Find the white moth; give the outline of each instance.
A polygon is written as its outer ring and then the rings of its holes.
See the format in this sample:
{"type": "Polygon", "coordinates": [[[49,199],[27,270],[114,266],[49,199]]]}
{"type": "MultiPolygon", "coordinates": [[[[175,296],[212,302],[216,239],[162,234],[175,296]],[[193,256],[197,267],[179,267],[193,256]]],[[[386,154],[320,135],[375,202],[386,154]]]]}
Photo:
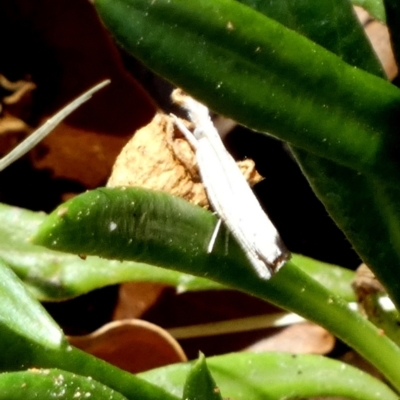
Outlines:
{"type": "Polygon", "coordinates": [[[1,171],[28,152],[42,140],[65,118],[82,104],[91,98],[93,94],[111,82],[109,80],[105,80],[90,89],[71,102],[51,118],[45,122],[42,126],[29,136],[9,153],[7,155],[0,159],[0,171],[1,171]]]}
{"type": "MultiPolygon", "coordinates": [[[[201,177],[211,205],[239,243],[258,275],[264,279],[269,279],[271,275],[278,271],[290,257],[290,253],[285,246],[276,229],[262,208],[235,162],[224,146],[221,139],[210,118],[208,108],[178,90],[174,92],[172,96],[175,102],[179,104],[188,111],[189,117],[195,127],[193,135],[178,118],[172,115],[177,126],[194,148],[201,177]]],[[[208,250],[210,253],[218,231],[218,224],[211,239],[208,250]]]]}

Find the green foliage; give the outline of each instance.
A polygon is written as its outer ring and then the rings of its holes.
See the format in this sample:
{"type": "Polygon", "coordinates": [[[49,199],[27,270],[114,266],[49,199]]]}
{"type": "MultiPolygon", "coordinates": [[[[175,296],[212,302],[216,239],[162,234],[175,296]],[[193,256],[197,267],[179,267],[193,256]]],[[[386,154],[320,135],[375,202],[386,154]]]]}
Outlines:
{"type": "MultiPolygon", "coordinates": [[[[29,368],[58,368],[94,379],[132,399],[136,396],[145,399],[166,399],[175,400],[175,397],[166,393],[161,389],[89,355],[69,346],[63,334],[57,325],[49,316],[45,310],[26,290],[24,286],[14,273],[6,266],[0,263],[0,280],[1,284],[0,299],[0,351],[1,355],[0,362],[0,372],[25,370],[29,368]]],[[[15,381],[10,378],[9,384],[15,381]]],[[[77,383],[71,382],[72,387],[77,383]]]]}
{"type": "Polygon", "coordinates": [[[187,376],[184,386],[182,398],[184,400],[223,400],[219,388],[216,384],[208,368],[204,355],[200,354],[198,360],[194,363],[187,376]]]}
{"type": "Polygon", "coordinates": [[[49,216],[33,239],[35,243],[54,249],[88,255],[97,254],[105,258],[114,258],[119,254],[121,258],[128,260],[135,259],[161,267],[212,279],[224,285],[261,298],[300,315],[325,327],[354,348],[381,370],[394,385],[400,381],[400,371],[393,365],[393,357],[400,357],[400,349],[362,316],[350,310],[348,303],[301,270],[293,261],[289,261],[274,277],[267,281],[258,277],[241,248],[225,228],[221,229],[211,254],[206,249],[216,222],[216,217],[209,212],[165,193],[135,188],[101,188],[80,195],[63,204],[49,216]]]}
{"type": "MultiPolygon", "coordinates": [[[[174,286],[181,292],[193,290],[207,290],[220,288],[221,286],[211,281],[155,267],[137,262],[127,262],[105,260],[98,257],[88,257],[85,261],[74,255],[52,251],[33,244],[30,239],[47,216],[42,213],[37,213],[0,204],[0,219],[2,223],[0,227],[0,261],[9,266],[21,279],[36,298],[42,301],[58,301],[78,296],[92,290],[117,283],[139,281],[155,282],[168,284],[174,286]]],[[[348,292],[348,285],[337,281],[338,285],[348,292]]],[[[323,275],[329,274],[328,270],[323,275]]],[[[348,275],[348,281],[352,278],[348,275]]]]}
{"type": "Polygon", "coordinates": [[[399,263],[400,233],[400,216],[397,211],[399,168],[397,149],[397,122],[400,104],[400,90],[385,80],[363,70],[382,75],[347,1],[333,0],[332,15],[328,20],[323,13],[318,14],[327,36],[317,24],[309,22],[308,14],[297,13],[297,20],[293,21],[290,14],[283,14],[280,7],[273,13],[280,23],[266,16],[266,4],[258,12],[233,0],[205,0],[199,4],[182,0],[149,2],[140,0],[96,0],[96,6],[104,22],[121,44],[151,68],[204,102],[214,110],[254,129],[272,134],[290,144],[303,170],[317,194],[365,262],[372,268],[396,303],[400,305],[400,285],[391,266],[399,263]],[[350,24],[356,27],[352,36],[340,27],[350,24]],[[298,26],[312,41],[294,31],[298,26]],[[125,23],[128,13],[136,23],[125,23]],[[179,46],[174,45],[184,36],[186,40],[179,46]]]}
{"type": "MultiPolygon", "coordinates": [[[[242,250],[226,229],[222,228],[211,255],[205,251],[217,219],[211,213],[165,194],[139,189],[99,189],[79,196],[62,205],[48,217],[0,205],[0,283],[0,370],[0,391],[20,398],[25,391],[17,394],[13,388],[28,382],[25,397],[38,395],[41,399],[54,393],[57,376],[63,375],[71,390],[67,398],[74,397],[78,386],[105,391],[116,398],[167,399],[221,398],[221,394],[239,399],[340,396],[356,399],[396,399],[400,390],[400,348],[375,325],[347,306],[354,298],[349,285],[354,274],[296,255],[269,281],[262,280],[255,274],[242,250]],[[205,360],[202,356],[192,368],[187,364],[180,364],[133,376],[68,346],[61,331],[35,299],[58,300],[76,296],[102,286],[131,280],[146,280],[169,283],[182,290],[235,288],[295,312],[327,328],[377,367],[398,394],[372,377],[345,364],[322,357],[279,354],[234,354],[205,360]],[[33,367],[52,370],[39,373],[26,370],[33,367]],[[89,255],[85,261],[75,255],[89,255]],[[34,243],[26,241],[32,234],[34,243]]],[[[125,48],[156,72],[180,86],[216,111],[256,130],[267,132],[288,143],[316,194],[362,258],[374,271],[396,304],[400,306],[400,284],[396,272],[400,259],[400,242],[398,117],[400,109],[400,90],[388,82],[347,0],[307,1],[215,0],[96,0],[95,5],[103,22],[125,48]]],[[[398,50],[398,8],[395,1],[385,0],[386,17],[398,50]]],[[[382,1],[366,0],[362,3],[382,21],[385,17],[382,1]]],[[[378,326],[385,318],[374,319],[378,326]]]]}
{"type": "MultiPolygon", "coordinates": [[[[339,396],[354,399],[370,400],[375,399],[396,399],[397,397],[386,385],[363,372],[346,364],[322,356],[310,355],[295,355],[271,352],[262,354],[239,353],[207,358],[207,368],[216,382],[223,397],[238,400],[255,400],[297,398],[313,398],[317,396],[339,396]]],[[[160,384],[163,389],[170,393],[180,397],[189,372],[191,368],[191,363],[174,365],[149,371],[139,374],[140,377],[154,384],[160,384]]]]}
{"type": "Polygon", "coordinates": [[[76,375],[65,371],[54,369],[30,369],[32,370],[17,372],[11,372],[0,374],[0,400],[28,400],[32,399],[51,400],[55,398],[68,399],[83,399],[92,398],[102,400],[123,400],[127,398],[89,377],[76,375]]]}

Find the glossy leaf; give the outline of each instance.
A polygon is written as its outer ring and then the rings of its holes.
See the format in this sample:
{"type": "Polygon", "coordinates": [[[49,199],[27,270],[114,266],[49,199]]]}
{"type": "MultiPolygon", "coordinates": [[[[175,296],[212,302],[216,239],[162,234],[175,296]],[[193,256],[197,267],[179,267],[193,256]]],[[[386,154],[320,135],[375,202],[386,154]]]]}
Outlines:
{"type": "Polygon", "coordinates": [[[176,397],[167,393],[157,385],[151,384],[125,371],[119,369],[101,360],[70,346],[62,346],[58,349],[54,349],[44,346],[34,346],[30,341],[16,337],[10,334],[5,335],[1,332],[0,350],[2,355],[0,362],[0,371],[15,371],[28,368],[59,368],[82,376],[91,377],[95,380],[122,394],[127,398],[133,400],[139,398],[145,400],[177,400],[176,397]]]}
{"type": "Polygon", "coordinates": [[[328,162],[323,161],[305,152],[297,152],[297,156],[301,156],[302,167],[308,171],[319,171],[319,175],[308,174],[308,178],[316,194],[323,202],[338,225],[342,229],[365,263],[370,266],[397,306],[400,306],[400,283],[397,277],[397,272],[394,266],[398,264],[400,257],[398,248],[393,244],[399,242],[399,210],[396,206],[400,193],[398,189],[393,187],[390,191],[382,186],[380,182],[369,178],[361,174],[357,174],[328,162]]]}
{"type": "Polygon", "coordinates": [[[215,280],[222,284],[264,299],[322,325],[359,352],[379,369],[393,385],[400,389],[400,372],[393,360],[400,359],[400,349],[362,316],[350,310],[346,302],[326,289],[299,269],[293,262],[288,262],[269,282],[259,278],[251,266],[242,250],[225,229],[221,229],[212,253],[207,253],[207,246],[216,223],[216,217],[209,212],[165,193],[135,188],[104,188],[83,194],[64,204],[46,219],[34,239],[36,243],[79,254],[96,254],[106,258],[136,260],[215,280]]]}
{"type": "MultiPolygon", "coordinates": [[[[21,351],[18,341],[21,340],[29,341],[32,346],[44,346],[53,349],[58,349],[65,345],[64,337],[62,331],[50,317],[44,309],[26,290],[24,286],[9,268],[0,262],[0,346],[3,347],[3,351],[16,355],[21,351]],[[9,346],[5,345],[7,342],[6,337],[12,337],[15,339],[9,342],[9,346]]],[[[2,352],[2,359],[6,358],[2,352]]]]}
{"type": "Polygon", "coordinates": [[[217,112],[234,117],[239,123],[260,131],[266,131],[293,145],[357,171],[388,178],[388,174],[400,177],[400,167],[394,145],[397,139],[396,121],[400,107],[400,91],[388,82],[349,65],[330,52],[291,30],[244,5],[231,0],[205,0],[201,2],[182,0],[160,0],[153,2],[142,0],[96,0],[95,4],[103,21],[121,44],[151,68],[200,99],[217,112]]]}
{"type": "Polygon", "coordinates": [[[292,254],[291,262],[329,290],[349,302],[356,300],[355,294],[352,287],[352,283],[355,277],[355,273],[345,268],[323,262],[304,256],[296,254],[292,254]]]}
{"type": "Polygon", "coordinates": [[[103,400],[123,400],[127,398],[122,395],[103,385],[89,377],[80,376],[62,370],[54,369],[30,369],[32,370],[17,372],[11,372],[0,374],[0,400],[52,400],[56,398],[69,399],[87,399],[89,398],[103,400]]]}
{"type": "Polygon", "coordinates": [[[191,290],[204,290],[220,288],[220,286],[208,280],[158,268],[142,263],[113,261],[101,259],[97,257],[88,257],[85,261],[75,255],[52,251],[33,244],[29,240],[46,217],[44,213],[36,213],[18,208],[0,204],[0,261],[11,267],[38,300],[53,301],[74,297],[104,286],[130,281],[141,281],[165,283],[176,287],[181,292],[191,290]]]}
{"type": "Polygon", "coordinates": [[[348,0],[326,0],[316,4],[315,0],[305,0],[300,2],[295,0],[282,1],[278,0],[240,0],[240,2],[275,20],[285,26],[306,37],[335,54],[349,64],[356,66],[381,77],[385,77],[384,71],[367,38],[363,28],[356,17],[351,4],[348,0]]]}
{"type": "Polygon", "coordinates": [[[125,48],[157,72],[185,89],[215,110],[257,130],[267,131],[290,143],[303,170],[321,200],[362,258],[374,271],[385,286],[394,302],[400,307],[400,287],[393,266],[400,262],[400,241],[397,188],[400,184],[397,130],[399,110],[399,90],[392,85],[359,69],[382,76],[382,71],[347,1],[338,0],[321,3],[316,7],[314,2],[264,2],[256,0],[246,0],[242,2],[256,8],[259,12],[230,0],[210,0],[199,2],[180,0],[149,2],[142,0],[96,0],[96,6],[105,24],[125,48]],[[266,14],[289,27],[290,31],[261,13],[266,14]],[[368,223],[363,222],[368,209],[368,223]],[[179,39],[185,36],[184,45],[179,39]],[[301,35],[307,35],[313,42],[301,35]]]}
{"type": "MultiPolygon", "coordinates": [[[[393,393],[384,383],[349,365],[338,361],[315,355],[293,355],[285,353],[266,353],[262,354],[242,353],[237,353],[222,356],[207,358],[207,364],[210,371],[217,383],[224,398],[231,398],[237,400],[254,400],[300,398],[311,398],[323,396],[332,396],[363,400],[381,400],[397,399],[397,394],[393,393]]],[[[180,396],[187,375],[191,367],[190,364],[179,364],[146,372],[138,375],[150,382],[159,384],[166,390],[176,396],[180,396]]]]}
{"type": "Polygon", "coordinates": [[[209,370],[204,355],[200,354],[199,358],[192,366],[187,376],[184,386],[182,400],[223,400],[220,391],[209,370]]]}
{"type": "MultiPolygon", "coordinates": [[[[400,261],[397,243],[399,238],[400,217],[396,211],[400,195],[395,185],[388,189],[386,183],[356,172],[300,149],[292,147],[295,156],[314,191],[337,224],[343,231],[365,263],[371,267],[396,304],[400,306],[400,285],[393,267],[400,261]]],[[[307,1],[265,2],[257,0],[242,0],[247,4],[251,3],[259,11],[274,18],[284,25],[301,33],[339,56],[348,63],[383,77],[382,69],[347,0],[330,0],[315,7],[315,2],[311,0],[307,1]],[[325,18],[329,13],[330,19],[325,18]]]]}
{"type": "MultiPolygon", "coordinates": [[[[89,256],[84,260],[75,255],[53,251],[33,244],[29,239],[36,232],[38,227],[46,218],[45,214],[21,209],[14,207],[0,204],[0,260],[8,265],[19,277],[37,299],[44,301],[57,301],[77,296],[108,285],[125,282],[137,282],[141,281],[162,283],[176,287],[178,292],[225,289],[222,285],[212,281],[175,271],[158,268],[147,264],[135,262],[107,260],[94,256],[89,256]]],[[[355,301],[354,293],[351,288],[351,284],[354,274],[349,270],[302,256],[295,255],[297,265],[307,273],[315,278],[335,293],[343,297],[348,301],[355,301]]]]}
{"type": "Polygon", "coordinates": [[[173,396],[169,396],[162,390],[130,374],[69,346],[60,329],[50,317],[45,310],[26,290],[24,286],[13,272],[8,268],[0,263],[0,355],[0,372],[7,371],[15,371],[28,368],[58,368],[86,376],[90,376],[94,379],[122,393],[130,399],[140,398],[145,399],[176,400],[173,396]]]}

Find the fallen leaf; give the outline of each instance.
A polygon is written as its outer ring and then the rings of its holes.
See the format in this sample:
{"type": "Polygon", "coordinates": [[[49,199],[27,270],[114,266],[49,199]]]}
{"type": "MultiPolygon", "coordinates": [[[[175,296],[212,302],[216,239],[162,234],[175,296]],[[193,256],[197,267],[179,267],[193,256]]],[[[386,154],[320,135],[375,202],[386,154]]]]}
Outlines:
{"type": "Polygon", "coordinates": [[[106,361],[116,366],[132,373],[136,373],[167,365],[174,363],[188,361],[180,345],[163,329],[156,325],[142,320],[132,319],[130,320],[115,321],[105,325],[91,334],[83,336],[69,336],[68,339],[70,344],[82,350],[106,361]]]}
{"type": "Polygon", "coordinates": [[[116,320],[139,318],[155,304],[159,299],[165,288],[165,285],[155,283],[141,282],[129,282],[121,284],[119,288],[117,304],[114,310],[113,319],[116,320]]]}
{"type": "Polygon", "coordinates": [[[100,22],[93,6],[86,0],[60,0],[56,2],[49,0],[38,0],[34,2],[27,2],[23,0],[4,1],[0,5],[0,33],[4,32],[3,37],[7,37],[6,44],[2,49],[2,68],[10,74],[29,75],[37,88],[34,92],[30,121],[24,121],[31,125],[38,125],[91,86],[107,78],[112,80],[110,87],[97,94],[88,102],[75,112],[48,137],[32,155],[35,168],[52,170],[54,178],[62,178],[76,181],[88,188],[93,188],[104,184],[109,175],[115,158],[124,144],[137,128],[147,123],[153,116],[156,108],[154,103],[142,88],[126,71],[123,65],[117,48],[100,22]],[[18,35],[5,34],[9,31],[18,32],[18,35]],[[8,60],[15,60],[15,64],[8,60]]]}
{"type": "Polygon", "coordinates": [[[292,325],[278,331],[270,336],[258,341],[245,349],[247,351],[261,352],[270,351],[282,351],[297,354],[326,354],[333,350],[335,343],[335,337],[323,328],[311,322],[304,322],[302,323],[292,325]]]}

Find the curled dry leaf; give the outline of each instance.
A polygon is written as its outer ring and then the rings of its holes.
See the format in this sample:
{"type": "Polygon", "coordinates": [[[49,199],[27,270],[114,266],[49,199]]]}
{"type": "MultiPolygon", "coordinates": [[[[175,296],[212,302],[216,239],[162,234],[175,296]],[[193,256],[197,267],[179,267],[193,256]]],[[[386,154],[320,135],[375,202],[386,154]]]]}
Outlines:
{"type": "Polygon", "coordinates": [[[83,336],[68,336],[70,344],[82,350],[106,361],[116,366],[132,373],[136,373],[174,363],[188,361],[182,349],[175,339],[165,330],[154,324],[142,320],[134,319],[110,322],[91,334],[83,336]]]}
{"type": "Polygon", "coordinates": [[[14,82],[8,80],[5,76],[0,74],[0,87],[9,93],[1,99],[2,107],[1,112],[6,106],[8,109],[8,113],[9,113],[15,116],[24,117],[26,105],[31,102],[31,94],[34,89],[36,89],[36,85],[32,82],[23,80],[19,80],[14,82]]]}
{"type": "MultiPolygon", "coordinates": [[[[164,191],[183,198],[192,203],[204,207],[209,207],[207,197],[197,169],[194,152],[190,145],[178,130],[177,130],[171,117],[158,112],[149,124],[136,132],[134,136],[123,149],[115,162],[112,173],[107,185],[111,187],[122,186],[135,186],[164,191]]],[[[258,173],[252,160],[248,159],[237,163],[251,186],[257,183],[263,179],[258,173]]]]}
{"type": "Polygon", "coordinates": [[[29,134],[32,129],[24,120],[28,116],[31,103],[31,93],[37,87],[34,83],[27,81],[21,80],[14,82],[9,81],[5,76],[0,74],[0,88],[5,94],[0,100],[0,154],[3,155],[7,153],[29,134]]]}

